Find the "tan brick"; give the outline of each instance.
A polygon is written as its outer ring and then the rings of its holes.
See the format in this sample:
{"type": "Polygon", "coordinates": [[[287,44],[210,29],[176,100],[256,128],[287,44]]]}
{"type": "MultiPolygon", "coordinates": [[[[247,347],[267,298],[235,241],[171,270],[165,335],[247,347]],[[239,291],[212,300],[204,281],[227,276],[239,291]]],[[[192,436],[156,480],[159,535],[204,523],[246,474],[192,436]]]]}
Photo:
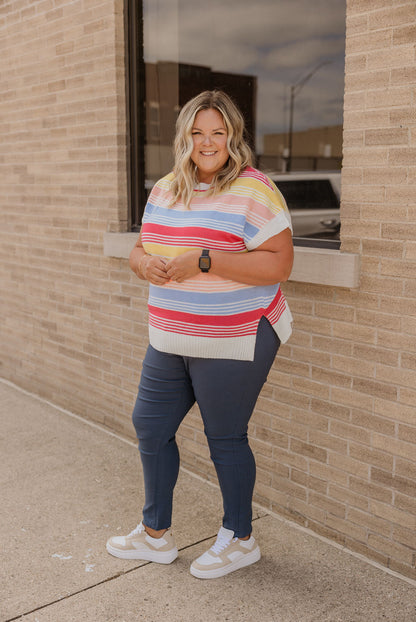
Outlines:
{"type": "Polygon", "coordinates": [[[416,500],[414,497],[410,497],[399,493],[395,493],[394,498],[394,505],[399,509],[414,515],[416,514],[416,500]]]}
{"type": "Polygon", "coordinates": [[[368,31],[368,15],[366,14],[363,15],[359,14],[357,15],[350,12],[347,15],[346,23],[347,25],[347,30],[348,36],[355,34],[359,34],[368,31]]]}
{"type": "Polygon", "coordinates": [[[376,371],[376,378],[379,380],[383,380],[387,383],[388,382],[403,386],[405,386],[413,388],[416,384],[416,372],[412,370],[394,368],[390,366],[385,366],[378,363],[376,371]]]}
{"type": "Polygon", "coordinates": [[[375,363],[382,363],[393,366],[398,366],[399,361],[399,357],[398,353],[382,347],[380,346],[371,346],[363,344],[355,344],[353,350],[353,356],[352,361],[357,359],[366,361],[370,361],[374,367],[371,368],[375,370],[375,363]]]}
{"type": "Polygon", "coordinates": [[[416,83],[416,67],[410,65],[400,68],[396,68],[391,70],[391,86],[400,85],[407,85],[416,83]]]}
{"type": "Polygon", "coordinates": [[[403,440],[415,444],[415,452],[416,450],[416,412],[415,414],[415,420],[413,426],[409,426],[401,424],[398,427],[398,436],[399,440],[403,440]]]}
{"type": "Polygon", "coordinates": [[[408,241],[405,245],[405,257],[410,260],[416,260],[416,242],[408,241]]]}
{"type": "Polygon", "coordinates": [[[273,431],[279,432],[289,437],[294,437],[300,440],[307,441],[307,437],[308,433],[307,428],[304,422],[298,424],[293,416],[289,419],[291,420],[286,420],[274,417],[271,423],[271,427],[273,431]]]}
{"type": "Polygon", "coordinates": [[[357,321],[360,325],[370,325],[374,327],[381,328],[385,330],[397,330],[398,327],[397,322],[397,318],[392,316],[387,313],[384,313],[372,311],[366,311],[358,310],[356,315],[357,321]]]}
{"type": "Polygon", "coordinates": [[[386,129],[365,130],[365,144],[370,146],[373,145],[407,145],[409,138],[407,129],[393,128],[386,129]]]}
{"type": "Polygon", "coordinates": [[[373,275],[363,275],[361,278],[361,286],[366,292],[371,293],[385,293],[387,290],[391,296],[398,296],[402,295],[403,291],[403,284],[401,280],[373,275]]]}
{"type": "Polygon", "coordinates": [[[368,513],[354,508],[348,508],[348,519],[352,522],[356,524],[361,525],[367,529],[381,535],[388,537],[390,537],[391,531],[391,526],[389,522],[383,518],[373,514],[372,516],[370,509],[368,513]]]}
{"type": "Polygon", "coordinates": [[[290,450],[293,452],[320,462],[326,462],[327,458],[327,452],[325,449],[317,447],[311,444],[302,442],[295,439],[290,439],[290,450]]]}
{"type": "Polygon", "coordinates": [[[393,467],[393,457],[389,454],[364,444],[355,443],[351,442],[349,446],[349,455],[353,458],[371,466],[376,466],[387,471],[392,471],[393,467]]]}
{"type": "Polygon", "coordinates": [[[351,409],[348,407],[341,406],[329,401],[320,400],[315,398],[313,398],[311,402],[311,410],[324,416],[327,422],[329,417],[339,419],[343,421],[349,421],[351,412],[351,409]]]}
{"type": "MultiPolygon", "coordinates": [[[[414,6],[410,3],[403,3],[403,6],[392,6],[392,2],[384,4],[389,8],[382,8],[376,11],[372,11],[368,16],[369,30],[377,30],[385,28],[389,29],[394,26],[398,26],[406,24],[413,21],[416,16],[415,13],[414,6]]],[[[375,2],[371,2],[371,8],[373,9],[377,8],[375,2]]]]}
{"type": "Polygon", "coordinates": [[[296,521],[302,524],[306,525],[305,517],[310,517],[314,521],[321,522],[323,523],[325,519],[325,513],[322,509],[312,506],[308,503],[296,498],[289,498],[288,502],[288,506],[292,516],[293,514],[298,515],[299,518],[304,519],[304,523],[300,520],[296,521]]]}
{"type": "Polygon", "coordinates": [[[416,335],[416,318],[412,318],[405,315],[402,319],[402,329],[404,334],[411,335],[416,335]]]}
{"type": "Polygon", "coordinates": [[[374,412],[370,413],[366,413],[358,409],[353,409],[351,413],[351,424],[362,427],[366,430],[373,430],[386,435],[394,435],[396,426],[395,422],[381,417],[374,414],[374,412]]]}
{"type": "Polygon", "coordinates": [[[354,309],[352,306],[348,307],[349,306],[342,305],[323,303],[317,303],[315,306],[315,312],[318,316],[330,319],[335,318],[339,320],[352,321],[354,317],[354,309]]]}
{"type": "Polygon", "coordinates": [[[388,185],[401,184],[405,183],[407,180],[407,171],[401,167],[383,167],[368,167],[362,171],[363,183],[369,185],[379,184],[386,185],[386,180],[388,180],[388,185]]]}
{"type": "MultiPolygon", "coordinates": [[[[384,109],[374,109],[370,110],[366,110],[346,111],[344,122],[347,128],[351,127],[356,130],[362,128],[364,131],[364,135],[372,129],[378,130],[380,128],[385,128],[389,126],[390,120],[390,112],[384,109]]],[[[361,155],[367,158],[366,163],[364,160],[358,161],[355,157],[355,166],[359,166],[359,162],[364,164],[365,163],[371,164],[371,159],[373,166],[380,162],[374,161],[375,154],[371,152],[371,158],[368,153],[362,153],[361,155]]],[[[381,81],[381,85],[384,86],[384,80],[389,77],[383,72],[382,73],[383,80],[381,81]]],[[[367,82],[362,85],[368,87],[369,76],[366,72],[367,82]]],[[[358,82],[358,75],[353,78],[358,82]]],[[[377,83],[371,86],[376,89],[377,83]]],[[[354,150],[357,156],[359,155],[356,149],[354,150]]]]}
{"type": "Polygon", "coordinates": [[[350,408],[359,408],[365,411],[372,412],[373,409],[374,399],[371,395],[367,395],[353,390],[348,390],[341,388],[332,388],[331,393],[331,398],[334,402],[334,403],[348,406],[350,408]]]}
{"type": "Polygon", "coordinates": [[[404,528],[396,527],[393,530],[393,540],[408,547],[412,548],[416,550],[416,531],[412,531],[404,528]]]}
{"type": "Polygon", "coordinates": [[[345,455],[347,454],[348,442],[342,438],[339,438],[335,435],[330,433],[326,433],[316,430],[309,430],[309,443],[316,445],[316,447],[328,449],[330,451],[345,455]]]}
{"type": "Polygon", "coordinates": [[[391,147],[389,151],[388,161],[394,166],[405,165],[416,165],[416,147],[399,148],[391,147]]]}
{"type": "Polygon", "coordinates": [[[336,421],[331,421],[330,432],[336,436],[346,439],[351,439],[356,441],[360,443],[364,443],[369,444],[371,437],[371,432],[361,427],[351,425],[336,421]]]}
{"type": "Polygon", "coordinates": [[[380,10],[386,7],[391,7],[391,0],[371,0],[371,6],[367,0],[349,0],[348,11],[348,15],[358,16],[361,14],[365,14],[365,16],[368,20],[371,14],[370,11],[373,12],[380,10]]]}
{"type": "Polygon", "coordinates": [[[402,546],[387,539],[373,534],[369,534],[368,541],[369,546],[388,555],[389,556],[401,560],[401,562],[410,565],[412,562],[412,550],[406,547],[402,546]]]}
{"type": "Polygon", "coordinates": [[[349,75],[356,72],[360,72],[366,70],[367,66],[367,54],[356,54],[354,55],[352,54],[346,57],[346,62],[345,66],[346,72],[349,75]]]}
{"type": "Polygon", "coordinates": [[[342,337],[348,340],[361,342],[369,344],[374,344],[376,340],[376,331],[373,327],[369,327],[357,325],[353,325],[342,322],[337,322],[333,321],[333,333],[334,337],[342,337]]]}
{"type": "Polygon", "coordinates": [[[341,518],[329,515],[326,520],[326,526],[339,532],[344,535],[348,536],[356,541],[364,542],[366,539],[366,529],[362,527],[352,524],[346,520],[341,519],[341,518]]]}
{"type": "Polygon", "coordinates": [[[281,464],[296,468],[300,470],[307,471],[308,467],[308,459],[303,455],[297,454],[277,447],[273,447],[272,453],[273,459],[275,459],[281,464]]]}
{"type": "Polygon", "coordinates": [[[347,55],[354,53],[358,53],[390,47],[391,39],[391,34],[389,30],[381,30],[373,32],[365,32],[367,33],[353,35],[347,38],[346,47],[346,51],[347,55]]]}
{"type": "Polygon", "coordinates": [[[312,379],[319,382],[326,383],[330,385],[339,386],[347,388],[351,387],[352,381],[350,375],[337,372],[338,371],[328,370],[314,366],[312,366],[312,379]]]}
{"type": "MultiPolygon", "coordinates": [[[[393,45],[402,45],[409,44],[413,45],[416,39],[416,27],[415,23],[398,28],[393,30],[393,45]]],[[[416,18],[416,14],[412,16],[408,15],[408,20],[412,19],[414,22],[416,18]]]]}
{"type": "Polygon", "coordinates": [[[292,355],[295,360],[308,360],[309,363],[323,367],[330,367],[330,361],[331,357],[329,353],[322,352],[301,347],[294,346],[292,349],[292,355]]]}
{"type": "Polygon", "coordinates": [[[355,477],[349,477],[349,483],[351,491],[354,491],[361,495],[380,501],[383,503],[392,504],[393,502],[393,491],[385,487],[386,486],[372,484],[355,477]]]}
{"type": "Polygon", "coordinates": [[[414,460],[407,460],[397,457],[395,464],[395,475],[399,476],[403,476],[405,478],[409,478],[413,481],[416,481],[416,464],[414,460]]]}
{"type": "MultiPolygon", "coordinates": [[[[396,106],[410,106],[412,101],[410,92],[408,86],[404,87],[390,87],[368,91],[366,94],[366,106],[369,108],[387,108],[391,109],[396,106]]],[[[393,109],[390,113],[390,117],[394,111],[393,109]]]]}
{"type": "Polygon", "coordinates": [[[367,58],[367,64],[368,70],[376,70],[386,68],[400,68],[413,62],[413,51],[411,46],[404,46],[398,46],[383,50],[378,50],[374,52],[369,52],[367,58]]]}
{"type": "Polygon", "coordinates": [[[328,386],[322,383],[313,381],[305,378],[300,378],[294,377],[292,380],[292,386],[294,391],[306,394],[309,396],[313,396],[323,398],[328,398],[329,394],[329,390],[328,386]]]}
{"type": "Polygon", "coordinates": [[[332,498],[341,502],[346,503],[350,507],[354,507],[360,509],[364,511],[368,511],[368,500],[366,496],[357,493],[357,492],[347,488],[338,486],[330,483],[329,488],[328,495],[332,498]]]}
{"type": "Polygon", "coordinates": [[[392,454],[398,456],[411,460],[414,459],[415,453],[415,448],[413,444],[376,433],[373,433],[372,443],[374,448],[383,450],[388,454],[392,454]]]}
{"type": "Polygon", "coordinates": [[[371,477],[372,481],[398,491],[409,496],[416,497],[416,481],[400,476],[393,475],[391,472],[384,471],[376,468],[372,468],[371,473],[371,477]]]}
{"type": "Polygon", "coordinates": [[[288,448],[289,440],[287,435],[262,427],[256,424],[255,429],[255,438],[267,443],[275,447],[276,446],[284,448],[288,448]]]}
{"type": "Polygon", "coordinates": [[[346,514],[346,507],[345,503],[341,503],[333,499],[328,498],[316,492],[310,492],[308,500],[311,505],[319,507],[321,509],[325,510],[328,515],[332,515],[344,518],[346,514]]]}
{"type": "Polygon", "coordinates": [[[335,351],[343,354],[347,356],[352,353],[353,344],[351,342],[345,341],[341,339],[336,339],[332,337],[321,336],[317,336],[313,335],[312,342],[312,348],[315,350],[331,353],[335,351]]]}
{"type": "MultiPolygon", "coordinates": [[[[344,149],[349,148],[358,147],[362,147],[364,143],[364,130],[362,129],[359,130],[351,129],[348,130],[344,128],[343,137],[343,145],[344,149]]],[[[343,169],[343,174],[346,169],[343,169]]]]}
{"type": "Polygon", "coordinates": [[[328,460],[329,466],[340,470],[364,479],[368,478],[369,470],[369,466],[364,463],[354,459],[349,456],[344,456],[334,453],[330,452],[328,456],[328,460]]]}

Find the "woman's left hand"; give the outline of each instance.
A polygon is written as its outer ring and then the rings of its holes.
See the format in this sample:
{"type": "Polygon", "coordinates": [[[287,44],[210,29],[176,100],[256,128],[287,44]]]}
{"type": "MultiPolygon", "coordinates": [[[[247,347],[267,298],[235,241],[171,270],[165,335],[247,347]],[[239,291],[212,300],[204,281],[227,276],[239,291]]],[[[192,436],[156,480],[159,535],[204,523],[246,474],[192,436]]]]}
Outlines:
{"type": "Polygon", "coordinates": [[[180,283],[200,273],[199,262],[199,258],[201,253],[200,249],[188,251],[168,261],[166,265],[166,272],[170,280],[180,283]]]}

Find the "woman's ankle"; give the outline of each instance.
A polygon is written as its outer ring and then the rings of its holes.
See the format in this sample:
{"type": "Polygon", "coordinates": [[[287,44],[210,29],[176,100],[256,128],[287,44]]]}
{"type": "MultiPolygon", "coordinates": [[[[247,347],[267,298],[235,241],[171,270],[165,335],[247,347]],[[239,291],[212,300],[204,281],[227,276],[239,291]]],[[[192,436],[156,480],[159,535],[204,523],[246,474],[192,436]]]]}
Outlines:
{"type": "Polygon", "coordinates": [[[157,530],[155,530],[147,526],[143,524],[143,525],[147,534],[151,537],[157,539],[161,538],[166,533],[167,529],[157,530]]]}

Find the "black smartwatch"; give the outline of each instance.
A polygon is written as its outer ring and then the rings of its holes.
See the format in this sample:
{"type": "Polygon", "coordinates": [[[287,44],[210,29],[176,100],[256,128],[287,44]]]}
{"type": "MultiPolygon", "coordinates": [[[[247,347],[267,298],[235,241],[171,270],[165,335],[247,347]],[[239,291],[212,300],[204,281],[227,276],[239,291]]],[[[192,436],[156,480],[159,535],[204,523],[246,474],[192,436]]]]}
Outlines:
{"type": "Polygon", "coordinates": [[[207,249],[203,249],[200,257],[199,258],[199,267],[201,271],[207,273],[209,270],[211,266],[211,259],[209,255],[209,250],[207,249]]]}

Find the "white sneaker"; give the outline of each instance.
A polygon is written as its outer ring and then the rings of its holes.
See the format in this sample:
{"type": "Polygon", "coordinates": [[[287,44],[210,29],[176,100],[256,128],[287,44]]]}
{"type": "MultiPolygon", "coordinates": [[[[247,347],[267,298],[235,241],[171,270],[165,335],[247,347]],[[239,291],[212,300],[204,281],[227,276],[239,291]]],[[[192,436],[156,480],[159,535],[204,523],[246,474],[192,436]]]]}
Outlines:
{"type": "Polygon", "coordinates": [[[261,556],[260,550],[253,536],[246,541],[234,537],[234,531],[221,527],[218,533],[217,539],[214,545],[205,553],[191,564],[190,571],[193,576],[203,579],[209,579],[218,578],[239,569],[257,562],[261,556]]]}
{"type": "Polygon", "coordinates": [[[136,559],[150,561],[164,564],[168,564],[174,561],[178,555],[174,537],[170,529],[167,530],[161,538],[152,538],[145,530],[145,528],[141,522],[131,533],[126,536],[116,536],[109,539],[106,545],[107,551],[113,556],[124,559],[136,559]]]}

